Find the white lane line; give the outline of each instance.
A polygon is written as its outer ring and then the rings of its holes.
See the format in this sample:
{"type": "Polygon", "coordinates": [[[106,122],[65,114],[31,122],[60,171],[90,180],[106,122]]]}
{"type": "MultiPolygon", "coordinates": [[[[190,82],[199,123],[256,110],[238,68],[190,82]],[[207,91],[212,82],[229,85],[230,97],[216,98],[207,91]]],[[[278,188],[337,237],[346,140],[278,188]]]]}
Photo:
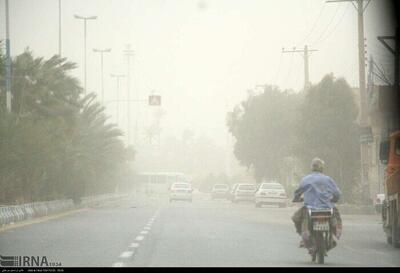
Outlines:
{"type": "Polygon", "coordinates": [[[140,235],[136,237],[135,240],[138,241],[142,241],[144,238],[144,236],[140,236],[140,235]]]}
{"type": "Polygon", "coordinates": [[[124,263],[120,262],[116,262],[118,263],[115,263],[111,266],[114,267],[124,267],[124,263]]]}
{"type": "Polygon", "coordinates": [[[133,255],[133,251],[127,251],[123,252],[120,256],[120,258],[129,258],[133,255]]]}
{"type": "Polygon", "coordinates": [[[133,243],[128,247],[133,248],[138,248],[140,244],[138,243],[133,243]]]}
{"type": "Polygon", "coordinates": [[[148,231],[146,230],[144,230],[139,233],[141,234],[148,234],[148,231]]]}
{"type": "Polygon", "coordinates": [[[152,227],[146,226],[145,225],[144,230],[150,230],[151,228],[152,227]]]}

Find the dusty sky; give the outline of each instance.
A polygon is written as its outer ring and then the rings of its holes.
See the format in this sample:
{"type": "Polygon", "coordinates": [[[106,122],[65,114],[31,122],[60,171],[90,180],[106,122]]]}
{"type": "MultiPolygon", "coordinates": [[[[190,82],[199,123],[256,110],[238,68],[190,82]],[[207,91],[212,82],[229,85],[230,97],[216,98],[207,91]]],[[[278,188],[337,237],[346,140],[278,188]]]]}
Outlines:
{"type": "MultiPolygon", "coordinates": [[[[62,55],[79,64],[74,74],[83,81],[83,22],[73,18],[73,14],[88,15],[98,15],[98,20],[88,21],[87,40],[88,91],[100,92],[100,56],[92,52],[92,48],[112,48],[112,52],[105,56],[105,100],[116,99],[116,81],[110,77],[110,73],[127,73],[127,66],[122,51],[128,43],[135,52],[132,62],[131,82],[131,97],[145,98],[153,89],[156,94],[162,95],[164,115],[162,119],[163,135],[175,135],[180,137],[185,129],[193,130],[196,135],[207,136],[223,146],[226,139],[225,112],[246,97],[247,91],[259,84],[269,83],[299,91],[304,84],[303,59],[299,54],[281,54],[282,46],[287,49],[300,48],[307,44],[318,52],[313,53],[310,59],[310,79],[312,83],[318,82],[324,74],[332,72],[337,76],[344,76],[352,86],[358,86],[357,17],[354,7],[349,3],[326,3],[322,0],[202,0],[62,0],[62,55]]],[[[26,47],[30,47],[36,55],[49,57],[58,52],[58,0],[10,0],[10,31],[12,55],[20,54],[26,47]]],[[[382,1],[372,0],[365,13],[365,31],[367,42],[367,55],[373,54],[375,59],[387,66],[391,57],[376,39],[376,35],[392,35],[393,31],[385,19],[387,13],[382,1]]],[[[143,103],[131,104],[131,114],[135,115],[134,107],[139,106],[139,135],[143,136],[143,128],[150,122],[152,109],[143,103]]],[[[0,39],[5,39],[4,14],[5,0],[0,0],[0,39]]],[[[126,79],[121,79],[120,98],[126,98],[126,79]]],[[[125,105],[120,106],[121,125],[125,128],[125,105]]],[[[115,104],[109,103],[109,113],[115,118],[115,104]]]]}

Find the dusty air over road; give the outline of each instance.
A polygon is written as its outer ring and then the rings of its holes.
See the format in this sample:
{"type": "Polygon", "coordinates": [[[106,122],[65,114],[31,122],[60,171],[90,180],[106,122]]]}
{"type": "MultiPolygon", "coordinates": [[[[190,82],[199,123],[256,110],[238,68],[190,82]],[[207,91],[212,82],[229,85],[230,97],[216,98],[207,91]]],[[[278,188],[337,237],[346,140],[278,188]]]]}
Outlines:
{"type": "Polygon", "coordinates": [[[262,0],[184,0],[118,0],[39,0],[0,0],[0,270],[41,269],[75,270],[78,266],[84,268],[195,267],[400,267],[400,30],[397,16],[398,2],[388,0],[262,0]]]}

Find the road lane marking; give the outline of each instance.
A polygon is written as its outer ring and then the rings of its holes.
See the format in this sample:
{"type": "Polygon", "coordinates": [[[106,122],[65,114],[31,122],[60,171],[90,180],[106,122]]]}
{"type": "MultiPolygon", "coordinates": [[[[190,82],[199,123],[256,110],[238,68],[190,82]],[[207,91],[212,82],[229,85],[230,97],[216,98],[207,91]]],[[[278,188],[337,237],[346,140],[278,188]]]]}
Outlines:
{"type": "Polygon", "coordinates": [[[144,230],[139,233],[141,234],[147,234],[149,232],[146,230],[144,230]]]}
{"type": "Polygon", "coordinates": [[[142,241],[144,238],[144,236],[140,236],[140,235],[136,237],[135,240],[138,241],[142,241]]]}
{"type": "Polygon", "coordinates": [[[111,266],[114,267],[124,267],[124,263],[120,262],[116,262],[118,263],[115,263],[111,266]]]}
{"type": "Polygon", "coordinates": [[[120,256],[120,258],[129,258],[133,255],[133,251],[127,251],[123,252],[120,256]]]}
{"type": "Polygon", "coordinates": [[[151,228],[152,227],[146,226],[145,225],[144,230],[150,230],[151,228]]]}

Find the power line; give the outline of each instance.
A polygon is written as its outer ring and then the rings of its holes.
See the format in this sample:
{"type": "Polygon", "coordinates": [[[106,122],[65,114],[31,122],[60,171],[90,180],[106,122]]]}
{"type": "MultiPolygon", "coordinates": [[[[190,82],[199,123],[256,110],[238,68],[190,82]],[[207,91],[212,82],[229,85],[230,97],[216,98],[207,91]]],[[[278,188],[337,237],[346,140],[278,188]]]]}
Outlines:
{"type": "Polygon", "coordinates": [[[375,72],[372,72],[372,74],[379,78],[381,81],[389,85],[392,85],[390,81],[385,77],[380,75],[375,72]]]}
{"type": "Polygon", "coordinates": [[[372,61],[372,65],[374,65],[374,66],[378,71],[386,83],[390,83],[388,84],[391,85],[390,81],[386,76],[386,74],[380,66],[373,60],[372,61]]]}
{"type": "Polygon", "coordinates": [[[320,35],[312,44],[316,44],[323,36],[327,31],[328,30],[330,26],[333,22],[336,17],[338,11],[340,7],[338,5],[333,16],[322,33],[320,35]]]}
{"type": "Polygon", "coordinates": [[[336,32],[337,28],[343,20],[349,9],[349,5],[351,4],[348,4],[345,8],[343,13],[342,15],[336,24],[328,34],[323,38],[318,41],[313,43],[314,45],[316,44],[321,43],[327,40],[332,34],[336,32]]]}
{"type": "MultiPolygon", "coordinates": [[[[305,44],[304,49],[298,50],[295,49],[297,48],[293,48],[293,50],[284,50],[284,48],[282,49],[282,53],[303,53],[304,65],[304,90],[308,89],[309,85],[310,85],[309,78],[309,57],[311,53],[316,51],[318,50],[312,49],[308,49],[308,46],[306,45],[305,44]]],[[[292,64],[291,66],[290,70],[292,68],[292,64]]]]}
{"type": "Polygon", "coordinates": [[[302,39],[302,40],[295,44],[298,46],[302,45],[310,36],[313,32],[315,28],[317,25],[317,23],[321,17],[322,14],[325,8],[326,4],[325,1],[321,9],[320,10],[320,11],[309,32],[308,35],[304,36],[306,37],[302,39]]]}

